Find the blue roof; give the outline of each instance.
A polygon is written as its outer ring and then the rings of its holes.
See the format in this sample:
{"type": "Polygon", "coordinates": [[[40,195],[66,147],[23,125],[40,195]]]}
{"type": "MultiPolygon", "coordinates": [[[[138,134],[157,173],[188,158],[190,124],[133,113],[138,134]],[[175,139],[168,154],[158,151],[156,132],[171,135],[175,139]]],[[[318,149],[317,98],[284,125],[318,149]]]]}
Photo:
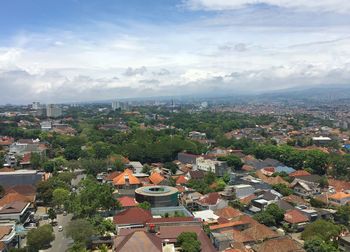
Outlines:
{"type": "Polygon", "coordinates": [[[287,166],[277,166],[275,169],[276,172],[287,172],[285,173],[289,174],[295,171],[296,170],[292,168],[287,166]]]}

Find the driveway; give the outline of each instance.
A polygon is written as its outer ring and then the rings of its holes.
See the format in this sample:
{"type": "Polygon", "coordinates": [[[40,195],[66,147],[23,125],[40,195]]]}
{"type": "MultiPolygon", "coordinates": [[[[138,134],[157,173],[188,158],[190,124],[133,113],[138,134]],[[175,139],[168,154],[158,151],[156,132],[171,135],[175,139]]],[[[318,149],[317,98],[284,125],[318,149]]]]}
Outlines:
{"type": "Polygon", "coordinates": [[[51,243],[51,248],[42,251],[51,252],[63,252],[67,251],[68,247],[74,242],[70,239],[64,236],[64,232],[69,222],[72,218],[73,214],[68,214],[64,217],[63,214],[58,214],[57,217],[58,224],[54,227],[55,240],[51,243]],[[63,231],[59,232],[58,230],[58,226],[62,226],[63,227],[63,231]]]}

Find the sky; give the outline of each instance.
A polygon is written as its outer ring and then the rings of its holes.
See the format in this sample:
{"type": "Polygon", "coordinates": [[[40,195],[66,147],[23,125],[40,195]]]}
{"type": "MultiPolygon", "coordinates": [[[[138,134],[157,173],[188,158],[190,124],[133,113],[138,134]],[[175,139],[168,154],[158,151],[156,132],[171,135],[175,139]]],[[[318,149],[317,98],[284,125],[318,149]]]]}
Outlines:
{"type": "Polygon", "coordinates": [[[346,0],[143,0],[62,0],[58,1],[36,0],[2,0],[0,7],[0,103],[24,104],[39,101],[46,103],[75,102],[140,97],[191,95],[227,95],[261,93],[286,88],[331,85],[350,85],[350,1],[346,0]]]}

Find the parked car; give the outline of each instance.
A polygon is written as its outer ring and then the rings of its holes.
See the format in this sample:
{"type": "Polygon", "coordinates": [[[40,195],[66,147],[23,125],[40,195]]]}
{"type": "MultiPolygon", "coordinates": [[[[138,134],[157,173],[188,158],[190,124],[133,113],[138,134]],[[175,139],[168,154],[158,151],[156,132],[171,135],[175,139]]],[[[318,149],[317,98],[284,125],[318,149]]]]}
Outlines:
{"type": "Polygon", "coordinates": [[[59,226],[58,229],[59,232],[62,232],[63,231],[63,227],[61,226],[59,226]]]}
{"type": "Polygon", "coordinates": [[[63,213],[63,216],[66,216],[67,214],[67,212],[65,210],[63,213]]]}

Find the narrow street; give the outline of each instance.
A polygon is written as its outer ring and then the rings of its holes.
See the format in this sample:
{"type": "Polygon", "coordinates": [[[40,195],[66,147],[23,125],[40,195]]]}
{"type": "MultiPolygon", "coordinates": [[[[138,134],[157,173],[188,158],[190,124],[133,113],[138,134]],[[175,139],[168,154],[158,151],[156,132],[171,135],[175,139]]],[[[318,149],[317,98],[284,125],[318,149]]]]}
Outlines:
{"type": "Polygon", "coordinates": [[[68,249],[70,244],[74,241],[65,237],[64,234],[66,228],[73,215],[72,214],[68,214],[64,217],[63,214],[58,214],[57,217],[58,224],[54,227],[55,240],[51,243],[51,248],[42,251],[53,252],[64,252],[68,249]],[[59,225],[63,227],[63,231],[59,232],[58,229],[59,225]]]}

